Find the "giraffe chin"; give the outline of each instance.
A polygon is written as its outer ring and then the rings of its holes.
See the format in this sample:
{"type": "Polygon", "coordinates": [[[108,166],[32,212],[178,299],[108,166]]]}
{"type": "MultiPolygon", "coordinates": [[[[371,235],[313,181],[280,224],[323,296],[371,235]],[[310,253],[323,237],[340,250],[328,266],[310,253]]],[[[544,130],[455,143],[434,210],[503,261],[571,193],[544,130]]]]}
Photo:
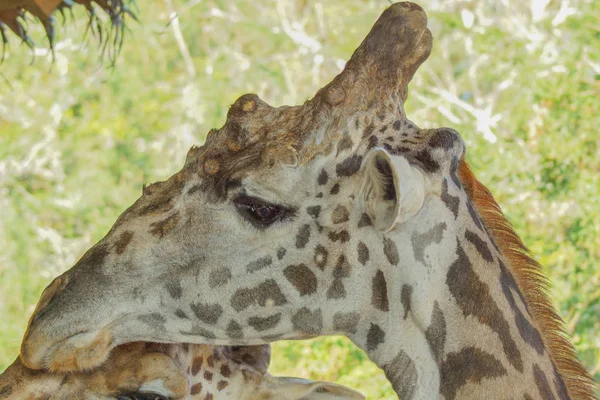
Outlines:
{"type": "Polygon", "coordinates": [[[91,332],[79,333],[52,345],[48,346],[43,339],[36,342],[35,338],[30,338],[23,343],[20,356],[24,365],[31,369],[44,369],[54,372],[70,372],[90,370],[103,364],[108,358],[113,345],[112,335],[108,327],[96,332],[91,332]]]}

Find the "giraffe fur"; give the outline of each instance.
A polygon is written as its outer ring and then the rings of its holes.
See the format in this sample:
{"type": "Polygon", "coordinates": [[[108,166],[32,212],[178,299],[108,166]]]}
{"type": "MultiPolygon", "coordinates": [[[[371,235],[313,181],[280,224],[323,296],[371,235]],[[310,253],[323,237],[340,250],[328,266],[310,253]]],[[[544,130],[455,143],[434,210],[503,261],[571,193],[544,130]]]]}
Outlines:
{"type": "Polygon", "coordinates": [[[145,187],[142,197],[120,216],[109,233],[45,291],[31,320],[20,353],[25,366],[60,371],[91,368],[103,364],[115,346],[135,341],[187,342],[220,345],[258,345],[282,339],[299,339],[344,333],[384,371],[398,395],[403,399],[468,399],[485,398],[594,399],[594,383],[577,360],[566,339],[557,346],[561,323],[546,300],[544,313],[539,311],[540,290],[534,297],[526,274],[521,273],[508,242],[498,239],[507,230],[497,228],[498,213],[487,212],[477,200],[482,187],[465,182],[465,142],[452,128],[421,129],[406,117],[404,108],[410,80],[431,51],[432,39],[422,7],[404,1],[387,8],[338,76],[302,106],[273,108],[252,94],[242,96],[230,107],[224,127],[210,131],[203,146],[190,149],[183,169],[167,180],[145,187]]]}

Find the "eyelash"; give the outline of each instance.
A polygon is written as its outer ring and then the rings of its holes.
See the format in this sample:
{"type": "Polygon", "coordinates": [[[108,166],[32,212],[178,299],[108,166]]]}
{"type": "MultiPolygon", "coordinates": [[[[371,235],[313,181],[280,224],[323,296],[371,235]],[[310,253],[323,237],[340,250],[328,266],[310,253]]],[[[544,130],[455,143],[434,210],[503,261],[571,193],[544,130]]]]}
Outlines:
{"type": "Polygon", "coordinates": [[[169,400],[169,398],[164,396],[152,393],[138,392],[134,393],[132,393],[122,394],[117,397],[117,400],[169,400]]]}
{"type": "Polygon", "coordinates": [[[254,226],[260,229],[265,229],[274,223],[285,219],[293,215],[293,211],[280,205],[269,203],[261,199],[242,194],[235,198],[234,202],[241,216],[254,226]]]}

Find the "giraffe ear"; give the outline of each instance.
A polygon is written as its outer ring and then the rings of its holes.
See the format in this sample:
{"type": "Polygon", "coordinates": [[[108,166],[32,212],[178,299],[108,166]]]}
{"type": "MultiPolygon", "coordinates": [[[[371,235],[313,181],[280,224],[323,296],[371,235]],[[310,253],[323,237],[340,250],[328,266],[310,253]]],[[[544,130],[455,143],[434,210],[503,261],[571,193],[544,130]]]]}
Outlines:
{"type": "Polygon", "coordinates": [[[328,382],[314,381],[304,379],[289,377],[274,377],[276,388],[275,393],[280,395],[281,399],[292,400],[363,400],[366,398],[360,393],[344,386],[328,382]]]}
{"type": "Polygon", "coordinates": [[[405,157],[397,155],[392,155],[382,148],[374,148],[367,154],[364,165],[363,183],[361,189],[361,194],[366,212],[377,229],[384,232],[392,230],[396,225],[405,221],[417,213],[423,205],[425,194],[424,176],[420,170],[410,165],[405,157]]]}

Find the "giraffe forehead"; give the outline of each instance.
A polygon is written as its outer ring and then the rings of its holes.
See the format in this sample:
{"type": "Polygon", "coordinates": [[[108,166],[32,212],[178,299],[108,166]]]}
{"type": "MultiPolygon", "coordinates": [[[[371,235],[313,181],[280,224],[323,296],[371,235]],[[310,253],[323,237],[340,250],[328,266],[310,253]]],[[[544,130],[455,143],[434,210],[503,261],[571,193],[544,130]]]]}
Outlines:
{"type": "MultiPolygon", "coordinates": [[[[244,95],[231,108],[226,124],[221,129],[210,132],[203,147],[191,147],[186,162],[186,169],[194,171],[215,184],[244,178],[250,171],[273,167],[277,164],[289,166],[299,166],[309,162],[319,155],[326,156],[333,153],[336,159],[343,152],[357,150],[360,144],[364,142],[363,151],[376,146],[383,147],[395,153],[422,151],[428,144],[431,135],[420,129],[405,117],[403,107],[399,99],[393,99],[382,104],[374,104],[368,110],[357,111],[349,108],[342,119],[339,114],[334,118],[323,117],[321,112],[312,105],[274,108],[261,101],[256,95],[244,95]],[[260,102],[261,106],[248,106],[247,103],[256,104],[260,102]]],[[[421,153],[420,158],[428,158],[421,153]]]]}
{"type": "Polygon", "coordinates": [[[294,107],[283,107],[275,108],[268,105],[255,95],[248,94],[239,98],[230,108],[224,126],[217,130],[210,130],[205,143],[202,147],[192,149],[188,155],[188,162],[196,165],[205,176],[216,176],[226,174],[232,174],[233,171],[260,165],[264,163],[271,164],[279,160],[287,161],[293,164],[298,143],[304,132],[310,129],[308,121],[311,112],[302,106],[294,107]]]}

